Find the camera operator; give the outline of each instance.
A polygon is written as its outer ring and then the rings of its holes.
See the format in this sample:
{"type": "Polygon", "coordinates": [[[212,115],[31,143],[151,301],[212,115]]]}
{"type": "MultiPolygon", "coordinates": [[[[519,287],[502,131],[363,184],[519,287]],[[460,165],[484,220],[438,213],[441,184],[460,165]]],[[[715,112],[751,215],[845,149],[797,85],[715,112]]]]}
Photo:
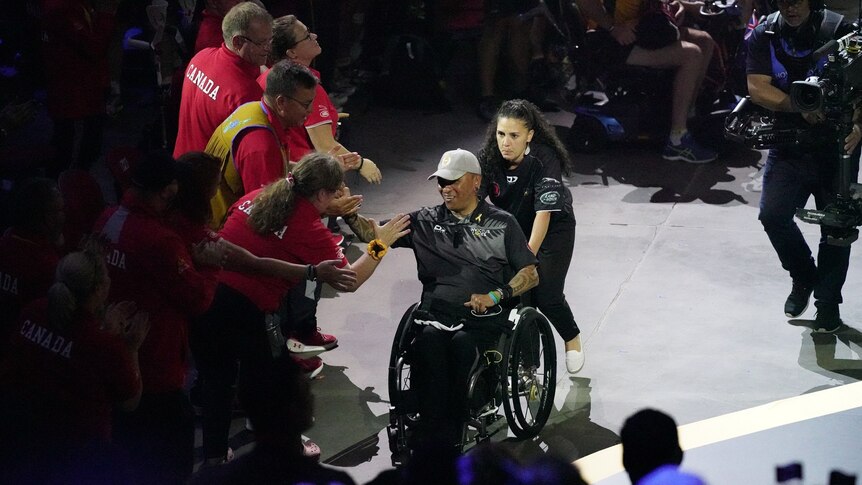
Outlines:
{"type": "MultiPolygon", "coordinates": [[[[841,291],[848,268],[850,247],[827,244],[826,234],[821,230],[817,264],[793,217],[797,208],[804,207],[810,195],[814,195],[817,209],[823,208],[836,199],[839,161],[834,139],[823,137],[813,137],[823,141],[815,145],[778,147],[770,149],[765,166],[759,218],[784,268],[792,276],[793,286],[783,308],[787,317],[799,317],[807,308],[812,291],[815,297],[817,310],[814,332],[834,332],[842,326],[838,306],[842,302],[841,291]]],[[[826,121],[822,112],[799,113],[795,111],[789,95],[791,82],[805,79],[819,66],[812,53],[832,39],[838,39],[851,31],[853,26],[840,15],[826,9],[823,0],[777,0],[778,11],[772,14],[754,30],[748,41],[747,82],[753,102],[777,113],[778,117],[796,118],[814,131],[826,121]]],[[[862,126],[857,122],[860,112],[856,111],[852,130],[843,143],[845,152],[853,152],[862,136],[862,126]]],[[[853,158],[856,162],[851,174],[854,181],[858,171],[858,152],[853,158]]]]}

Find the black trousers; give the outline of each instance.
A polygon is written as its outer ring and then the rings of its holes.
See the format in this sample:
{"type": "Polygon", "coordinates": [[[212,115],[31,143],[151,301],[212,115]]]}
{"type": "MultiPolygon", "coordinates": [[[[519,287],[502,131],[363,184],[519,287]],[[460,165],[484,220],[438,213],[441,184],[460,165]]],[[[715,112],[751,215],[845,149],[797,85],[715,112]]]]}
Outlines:
{"type": "Polygon", "coordinates": [[[213,303],[208,311],[192,323],[190,344],[202,383],[203,424],[203,450],[205,459],[224,457],[227,450],[235,388],[238,376],[242,379],[241,373],[255,372],[262,366],[272,364],[272,355],[264,329],[265,314],[244,295],[225,285],[221,284],[217,287],[213,303]]]}
{"type": "Polygon", "coordinates": [[[410,370],[415,381],[421,419],[418,441],[431,439],[449,444],[460,444],[462,427],[469,415],[467,395],[469,379],[485,351],[497,345],[507,312],[503,311],[499,317],[480,321],[468,319],[463,329],[455,331],[448,331],[429,326],[417,326],[415,344],[415,366],[410,370]]]}
{"type": "Polygon", "coordinates": [[[142,395],[138,408],[132,413],[116,412],[114,424],[114,441],[127,453],[135,484],[184,484],[192,472],[194,463],[194,415],[187,395],[181,390],[162,393],[146,393],[142,395]]]}
{"type": "Polygon", "coordinates": [[[580,332],[564,293],[565,280],[573,255],[575,235],[575,226],[571,225],[549,231],[542,244],[537,256],[538,262],[539,285],[530,292],[529,304],[534,306],[541,310],[550,321],[565,342],[578,336],[580,332]]]}
{"type": "MultiPolygon", "coordinates": [[[[816,265],[810,249],[794,219],[797,208],[804,207],[809,197],[813,194],[817,208],[821,209],[836,199],[836,189],[837,163],[829,163],[828,156],[806,159],[785,156],[775,150],[770,150],[764,170],[759,219],[783,267],[790,275],[794,282],[813,288],[817,307],[835,307],[843,301],[841,292],[849,266],[850,248],[827,244],[826,233],[821,231],[816,265]]],[[[852,181],[856,179],[858,164],[853,171],[852,181]]],[[[857,149],[852,157],[858,161],[859,154],[857,149]]]]}
{"type": "Polygon", "coordinates": [[[283,300],[279,313],[281,320],[282,330],[286,339],[293,333],[303,336],[308,335],[315,332],[318,326],[317,319],[317,308],[322,290],[322,283],[303,280],[289,290],[283,300]],[[307,296],[308,285],[314,285],[313,298],[307,296]]]}

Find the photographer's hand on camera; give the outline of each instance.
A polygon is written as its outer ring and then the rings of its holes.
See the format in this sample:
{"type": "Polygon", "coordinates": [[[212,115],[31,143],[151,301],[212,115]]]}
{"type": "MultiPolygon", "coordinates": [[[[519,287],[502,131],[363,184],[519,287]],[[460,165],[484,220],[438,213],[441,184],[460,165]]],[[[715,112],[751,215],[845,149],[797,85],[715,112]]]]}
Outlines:
{"type": "Polygon", "coordinates": [[[858,123],[854,123],[851,132],[847,136],[844,141],[845,141],[844,150],[848,155],[851,154],[862,139],[862,126],[858,123]]]}

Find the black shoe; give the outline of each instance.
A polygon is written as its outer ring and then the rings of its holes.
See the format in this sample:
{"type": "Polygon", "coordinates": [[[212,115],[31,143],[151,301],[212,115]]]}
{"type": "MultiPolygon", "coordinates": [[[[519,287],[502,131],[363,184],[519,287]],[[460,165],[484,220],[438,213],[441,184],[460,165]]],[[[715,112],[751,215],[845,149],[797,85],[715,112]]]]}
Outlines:
{"type": "Polygon", "coordinates": [[[839,315],[839,311],[837,305],[818,307],[812,332],[815,333],[833,333],[842,327],[843,323],[839,315]]]}
{"type": "Polygon", "coordinates": [[[807,286],[794,282],[790,293],[786,300],[784,307],[785,315],[790,318],[795,318],[803,314],[808,307],[810,298],[813,291],[813,287],[807,286]]]}

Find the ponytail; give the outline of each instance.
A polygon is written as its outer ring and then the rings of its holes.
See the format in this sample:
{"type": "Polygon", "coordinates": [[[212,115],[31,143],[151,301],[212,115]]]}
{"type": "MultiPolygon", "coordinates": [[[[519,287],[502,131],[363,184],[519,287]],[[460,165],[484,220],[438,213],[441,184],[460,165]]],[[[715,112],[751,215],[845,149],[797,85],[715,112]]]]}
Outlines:
{"type": "Polygon", "coordinates": [[[58,264],[55,274],[55,281],[48,291],[48,322],[51,327],[57,330],[66,330],[89,296],[93,294],[99,284],[104,282],[105,263],[101,254],[91,251],[69,253],[58,264]]]}

